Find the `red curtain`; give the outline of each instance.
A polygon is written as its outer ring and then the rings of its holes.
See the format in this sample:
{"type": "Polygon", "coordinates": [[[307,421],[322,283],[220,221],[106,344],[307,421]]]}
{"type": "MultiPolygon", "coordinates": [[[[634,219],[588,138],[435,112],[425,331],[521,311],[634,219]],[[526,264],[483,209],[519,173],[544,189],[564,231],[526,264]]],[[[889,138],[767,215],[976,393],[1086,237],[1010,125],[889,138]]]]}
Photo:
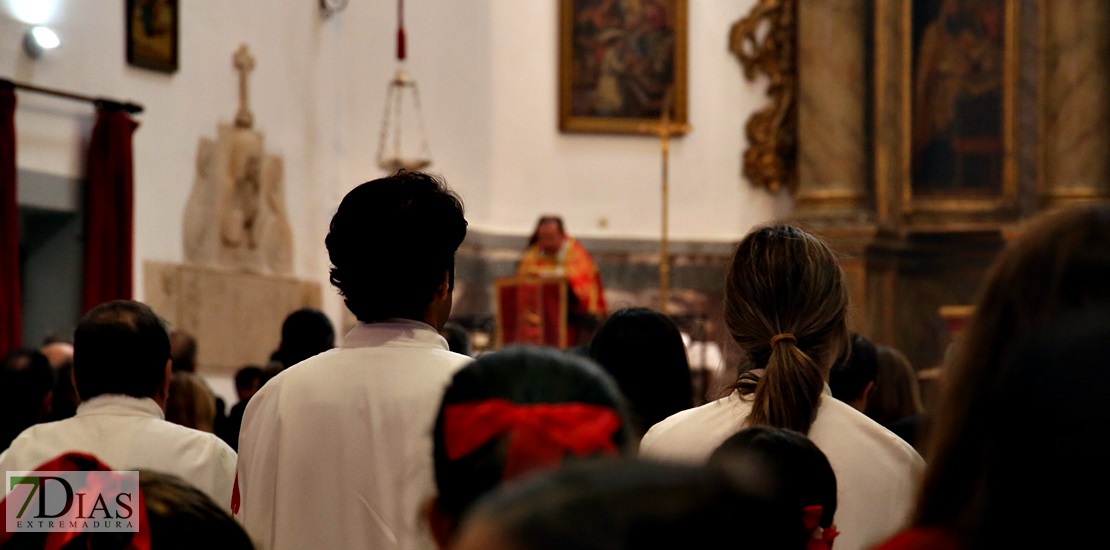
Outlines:
{"type": "Polygon", "coordinates": [[[12,86],[0,83],[0,355],[22,345],[21,299],[16,166],[16,148],[14,118],[16,99],[12,86]]]}
{"type": "Polygon", "coordinates": [[[85,248],[84,261],[83,312],[104,302],[117,299],[130,299],[132,294],[133,218],[133,175],[132,136],[138,124],[117,105],[109,102],[99,102],[96,122],[93,129],[88,152],[84,208],[85,248]]]}

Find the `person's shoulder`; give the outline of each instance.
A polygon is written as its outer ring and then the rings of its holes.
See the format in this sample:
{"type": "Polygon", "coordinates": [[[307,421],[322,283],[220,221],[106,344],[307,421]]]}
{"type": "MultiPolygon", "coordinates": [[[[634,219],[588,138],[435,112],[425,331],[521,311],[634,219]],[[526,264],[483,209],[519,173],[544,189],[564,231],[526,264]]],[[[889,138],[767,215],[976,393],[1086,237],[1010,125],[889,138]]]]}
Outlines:
{"type": "Polygon", "coordinates": [[[810,431],[810,437],[823,448],[832,445],[840,446],[858,453],[865,453],[876,459],[886,459],[896,464],[901,464],[916,472],[924,469],[924,462],[914,447],[889,430],[849,405],[829,396],[822,396],[817,416],[810,431]]]}
{"type": "Polygon", "coordinates": [[[160,421],[165,423],[165,426],[160,426],[160,430],[164,431],[167,437],[183,442],[187,448],[196,452],[224,456],[235,456],[235,451],[225,442],[215,434],[165,421],[160,421]]]}
{"type": "Polygon", "coordinates": [[[26,429],[14,438],[5,450],[0,451],[0,471],[30,470],[32,467],[27,464],[27,456],[31,445],[38,441],[36,434],[42,431],[43,424],[38,425],[34,425],[26,429]]]}
{"type": "Polygon", "coordinates": [[[675,413],[651,427],[643,437],[640,447],[642,455],[648,458],[687,460],[703,460],[722,442],[741,428],[750,411],[750,403],[735,393],[728,396],[700,406],[675,413]]]}

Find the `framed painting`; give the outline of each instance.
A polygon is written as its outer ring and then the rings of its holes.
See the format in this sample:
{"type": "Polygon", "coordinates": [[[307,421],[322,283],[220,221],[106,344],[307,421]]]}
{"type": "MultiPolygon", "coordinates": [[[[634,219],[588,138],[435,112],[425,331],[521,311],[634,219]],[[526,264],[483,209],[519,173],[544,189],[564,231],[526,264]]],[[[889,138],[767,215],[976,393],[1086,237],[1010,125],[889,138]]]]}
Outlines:
{"type": "Polygon", "coordinates": [[[687,123],[687,0],[640,0],[631,2],[610,0],[560,0],[559,129],[565,132],[620,133],[644,133],[646,125],[658,122],[666,108],[672,121],[680,125],[687,123]]]}
{"type": "Polygon", "coordinates": [[[888,199],[886,215],[901,216],[906,221],[944,227],[946,221],[968,222],[951,227],[1004,219],[1018,210],[1015,103],[1016,105],[1018,0],[881,0],[876,3],[875,116],[877,144],[876,171],[879,196],[888,199]]]}
{"type": "Polygon", "coordinates": [[[174,73],[178,70],[179,44],[179,0],[126,0],[126,54],[128,64],[138,67],[166,73],[174,73]]]}

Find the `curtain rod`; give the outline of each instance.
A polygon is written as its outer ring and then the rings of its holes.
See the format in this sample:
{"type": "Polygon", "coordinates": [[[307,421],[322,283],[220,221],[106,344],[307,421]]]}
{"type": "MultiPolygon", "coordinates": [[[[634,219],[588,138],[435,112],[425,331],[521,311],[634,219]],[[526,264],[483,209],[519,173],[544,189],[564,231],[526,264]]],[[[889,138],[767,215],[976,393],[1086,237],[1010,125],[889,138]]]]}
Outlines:
{"type": "Polygon", "coordinates": [[[144,109],[142,105],[129,102],[122,102],[104,98],[99,98],[22,83],[13,81],[8,79],[0,78],[0,87],[23,90],[74,100],[94,103],[99,107],[120,109],[131,114],[138,114],[142,113],[144,109]]]}

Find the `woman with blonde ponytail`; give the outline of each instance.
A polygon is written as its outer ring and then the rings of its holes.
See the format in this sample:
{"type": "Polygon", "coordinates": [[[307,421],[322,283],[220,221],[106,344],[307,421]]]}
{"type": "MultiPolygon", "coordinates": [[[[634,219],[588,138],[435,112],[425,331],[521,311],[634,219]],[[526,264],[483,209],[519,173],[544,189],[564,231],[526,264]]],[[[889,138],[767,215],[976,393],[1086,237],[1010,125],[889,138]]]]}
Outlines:
{"type": "Polygon", "coordinates": [[[734,433],[748,426],[768,425],[804,433],[827,455],[837,478],[839,504],[834,520],[841,535],[836,541],[837,550],[866,549],[905,526],[924,463],[911,446],[852,407],[833,398],[827,383],[830,368],[847,344],[846,312],[848,300],[843,274],[834,255],[821,240],[789,225],[775,225],[755,229],[738,245],[725,281],[724,317],[732,337],[747,356],[741,374],[728,397],[676,414],[653,426],[644,437],[640,449],[644,457],[687,462],[704,462],[715,448],[734,433]]]}

